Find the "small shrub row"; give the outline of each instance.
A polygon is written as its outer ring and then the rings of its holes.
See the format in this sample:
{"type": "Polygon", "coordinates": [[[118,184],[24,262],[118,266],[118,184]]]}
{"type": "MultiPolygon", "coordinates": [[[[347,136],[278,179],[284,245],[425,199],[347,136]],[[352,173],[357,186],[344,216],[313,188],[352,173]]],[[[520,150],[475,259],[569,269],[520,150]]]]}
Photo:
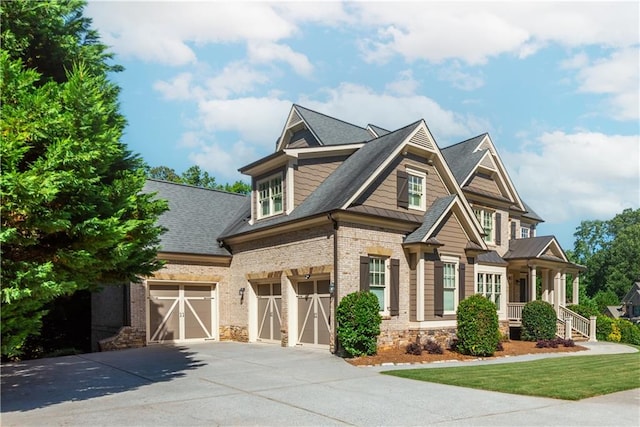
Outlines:
{"type": "Polygon", "coordinates": [[[613,319],[603,315],[598,315],[596,322],[596,338],[601,341],[606,341],[626,343],[636,345],[640,345],[640,326],[633,323],[626,319],[613,319]]]}
{"type": "Polygon", "coordinates": [[[558,348],[559,346],[568,347],[575,347],[575,342],[571,339],[564,339],[557,337],[552,339],[548,339],[538,340],[536,344],[536,348],[558,348]]]}
{"type": "Polygon", "coordinates": [[[430,354],[443,354],[443,350],[441,345],[435,341],[430,340],[422,346],[418,343],[414,342],[408,344],[405,349],[405,353],[418,356],[422,354],[423,351],[427,351],[430,354]]]}

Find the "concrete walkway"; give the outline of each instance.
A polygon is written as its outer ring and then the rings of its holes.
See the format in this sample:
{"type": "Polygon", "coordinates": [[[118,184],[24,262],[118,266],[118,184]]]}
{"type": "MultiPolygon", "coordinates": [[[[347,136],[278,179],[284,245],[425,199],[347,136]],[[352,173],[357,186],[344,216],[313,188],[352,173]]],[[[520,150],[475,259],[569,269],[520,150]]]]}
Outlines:
{"type": "MultiPolygon", "coordinates": [[[[139,349],[37,360],[3,365],[1,378],[2,426],[58,425],[73,426],[105,426],[288,425],[465,425],[496,426],[505,425],[584,426],[637,425],[640,414],[640,393],[639,389],[574,402],[489,392],[409,380],[378,374],[391,367],[360,368],[352,366],[324,350],[285,348],[273,345],[223,342],[183,346],[152,346],[139,349]]],[[[631,347],[607,343],[592,343],[588,352],[570,353],[571,357],[587,354],[604,354],[636,351],[631,347]]],[[[542,357],[538,355],[499,359],[505,363],[542,357]]],[[[457,362],[456,366],[466,363],[497,363],[493,361],[457,362]]]]}

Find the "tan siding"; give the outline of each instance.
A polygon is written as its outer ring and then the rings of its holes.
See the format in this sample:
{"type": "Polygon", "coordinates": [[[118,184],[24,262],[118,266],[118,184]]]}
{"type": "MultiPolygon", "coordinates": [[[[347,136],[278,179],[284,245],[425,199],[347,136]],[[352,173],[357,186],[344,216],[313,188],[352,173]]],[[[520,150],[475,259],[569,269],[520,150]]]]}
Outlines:
{"type": "Polygon", "coordinates": [[[488,193],[503,196],[496,182],[491,178],[485,175],[479,174],[475,174],[472,178],[469,184],[469,187],[488,193]]]}
{"type": "Polygon", "coordinates": [[[445,196],[449,194],[435,167],[431,165],[427,165],[425,160],[413,155],[409,155],[395,162],[381,177],[372,184],[372,188],[368,190],[362,198],[362,204],[374,207],[414,213],[420,213],[420,211],[409,209],[409,210],[397,207],[397,175],[396,170],[401,169],[411,168],[427,173],[426,180],[426,193],[425,197],[427,209],[436,199],[445,196]]]}
{"type": "Polygon", "coordinates": [[[335,157],[316,159],[305,159],[299,160],[294,176],[294,188],[295,186],[294,202],[295,206],[298,206],[345,160],[346,156],[335,157]]]}
{"type": "Polygon", "coordinates": [[[409,255],[409,317],[411,321],[415,321],[417,317],[416,303],[417,299],[417,254],[413,253],[409,255]]]}

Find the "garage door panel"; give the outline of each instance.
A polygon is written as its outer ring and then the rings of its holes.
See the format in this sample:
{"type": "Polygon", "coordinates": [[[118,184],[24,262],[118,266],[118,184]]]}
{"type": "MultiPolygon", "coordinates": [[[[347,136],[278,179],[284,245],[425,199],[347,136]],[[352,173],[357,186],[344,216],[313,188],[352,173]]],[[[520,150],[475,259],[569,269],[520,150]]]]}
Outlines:
{"type": "Polygon", "coordinates": [[[298,300],[298,313],[299,317],[298,319],[299,343],[305,343],[314,344],[315,338],[315,331],[313,307],[313,299],[311,298],[300,297],[298,300]]]}
{"type": "Polygon", "coordinates": [[[184,319],[185,331],[185,339],[204,339],[212,337],[211,324],[212,319],[211,312],[211,299],[201,300],[187,299],[185,302],[185,315],[184,319]]]}
{"type": "Polygon", "coordinates": [[[259,338],[264,339],[270,339],[270,322],[269,303],[271,301],[267,298],[259,298],[258,301],[258,310],[259,338]]]}
{"type": "Polygon", "coordinates": [[[149,305],[151,340],[154,341],[170,340],[177,339],[179,332],[179,313],[177,309],[178,302],[177,298],[165,299],[154,299],[152,298],[149,305]]]}
{"type": "Polygon", "coordinates": [[[267,340],[280,341],[281,339],[281,286],[278,282],[271,284],[260,284],[256,285],[255,289],[258,296],[257,305],[258,339],[263,340],[267,340]]]}
{"type": "Polygon", "coordinates": [[[330,296],[319,296],[317,302],[318,300],[318,344],[326,345],[330,345],[330,296]]]}
{"type": "MultiPolygon", "coordinates": [[[[282,302],[281,298],[274,298],[273,302],[274,306],[273,325],[273,339],[279,341],[282,339],[281,326],[281,314],[282,302]]],[[[279,284],[278,287],[279,289],[279,284]]]]}
{"type": "Polygon", "coordinates": [[[326,345],[330,344],[330,280],[319,280],[317,281],[298,282],[298,343],[303,344],[326,345]]]}

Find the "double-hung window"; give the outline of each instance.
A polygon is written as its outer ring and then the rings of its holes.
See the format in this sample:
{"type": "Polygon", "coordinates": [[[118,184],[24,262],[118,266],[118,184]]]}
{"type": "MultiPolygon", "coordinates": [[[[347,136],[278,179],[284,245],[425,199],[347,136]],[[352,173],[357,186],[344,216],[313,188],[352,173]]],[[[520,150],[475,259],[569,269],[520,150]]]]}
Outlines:
{"type": "Polygon", "coordinates": [[[525,239],[530,237],[530,228],[521,226],[521,238],[525,239]]]}
{"type": "Polygon", "coordinates": [[[426,207],[425,194],[425,187],[426,175],[425,173],[411,170],[407,170],[408,178],[407,176],[408,188],[408,206],[412,209],[422,210],[424,211],[426,207]]]}
{"type": "Polygon", "coordinates": [[[283,197],[282,174],[278,174],[257,182],[258,192],[259,216],[261,218],[271,216],[283,212],[283,197]]]}
{"type": "Polygon", "coordinates": [[[458,296],[457,298],[458,292],[457,286],[458,282],[457,273],[457,262],[448,262],[443,259],[443,307],[445,315],[455,313],[457,308],[458,296]]]}
{"type": "Polygon", "coordinates": [[[500,308],[502,293],[502,274],[489,273],[479,272],[477,276],[476,293],[481,294],[496,304],[498,311],[500,308]]]}
{"type": "Polygon", "coordinates": [[[388,276],[386,273],[386,258],[380,257],[369,257],[369,290],[378,298],[380,310],[382,312],[386,312],[388,304],[386,303],[388,298],[387,293],[387,280],[388,276]]]}
{"type": "Polygon", "coordinates": [[[487,210],[481,209],[474,209],[475,214],[482,227],[485,234],[484,238],[485,242],[492,243],[494,240],[494,216],[493,212],[487,210]]]}

